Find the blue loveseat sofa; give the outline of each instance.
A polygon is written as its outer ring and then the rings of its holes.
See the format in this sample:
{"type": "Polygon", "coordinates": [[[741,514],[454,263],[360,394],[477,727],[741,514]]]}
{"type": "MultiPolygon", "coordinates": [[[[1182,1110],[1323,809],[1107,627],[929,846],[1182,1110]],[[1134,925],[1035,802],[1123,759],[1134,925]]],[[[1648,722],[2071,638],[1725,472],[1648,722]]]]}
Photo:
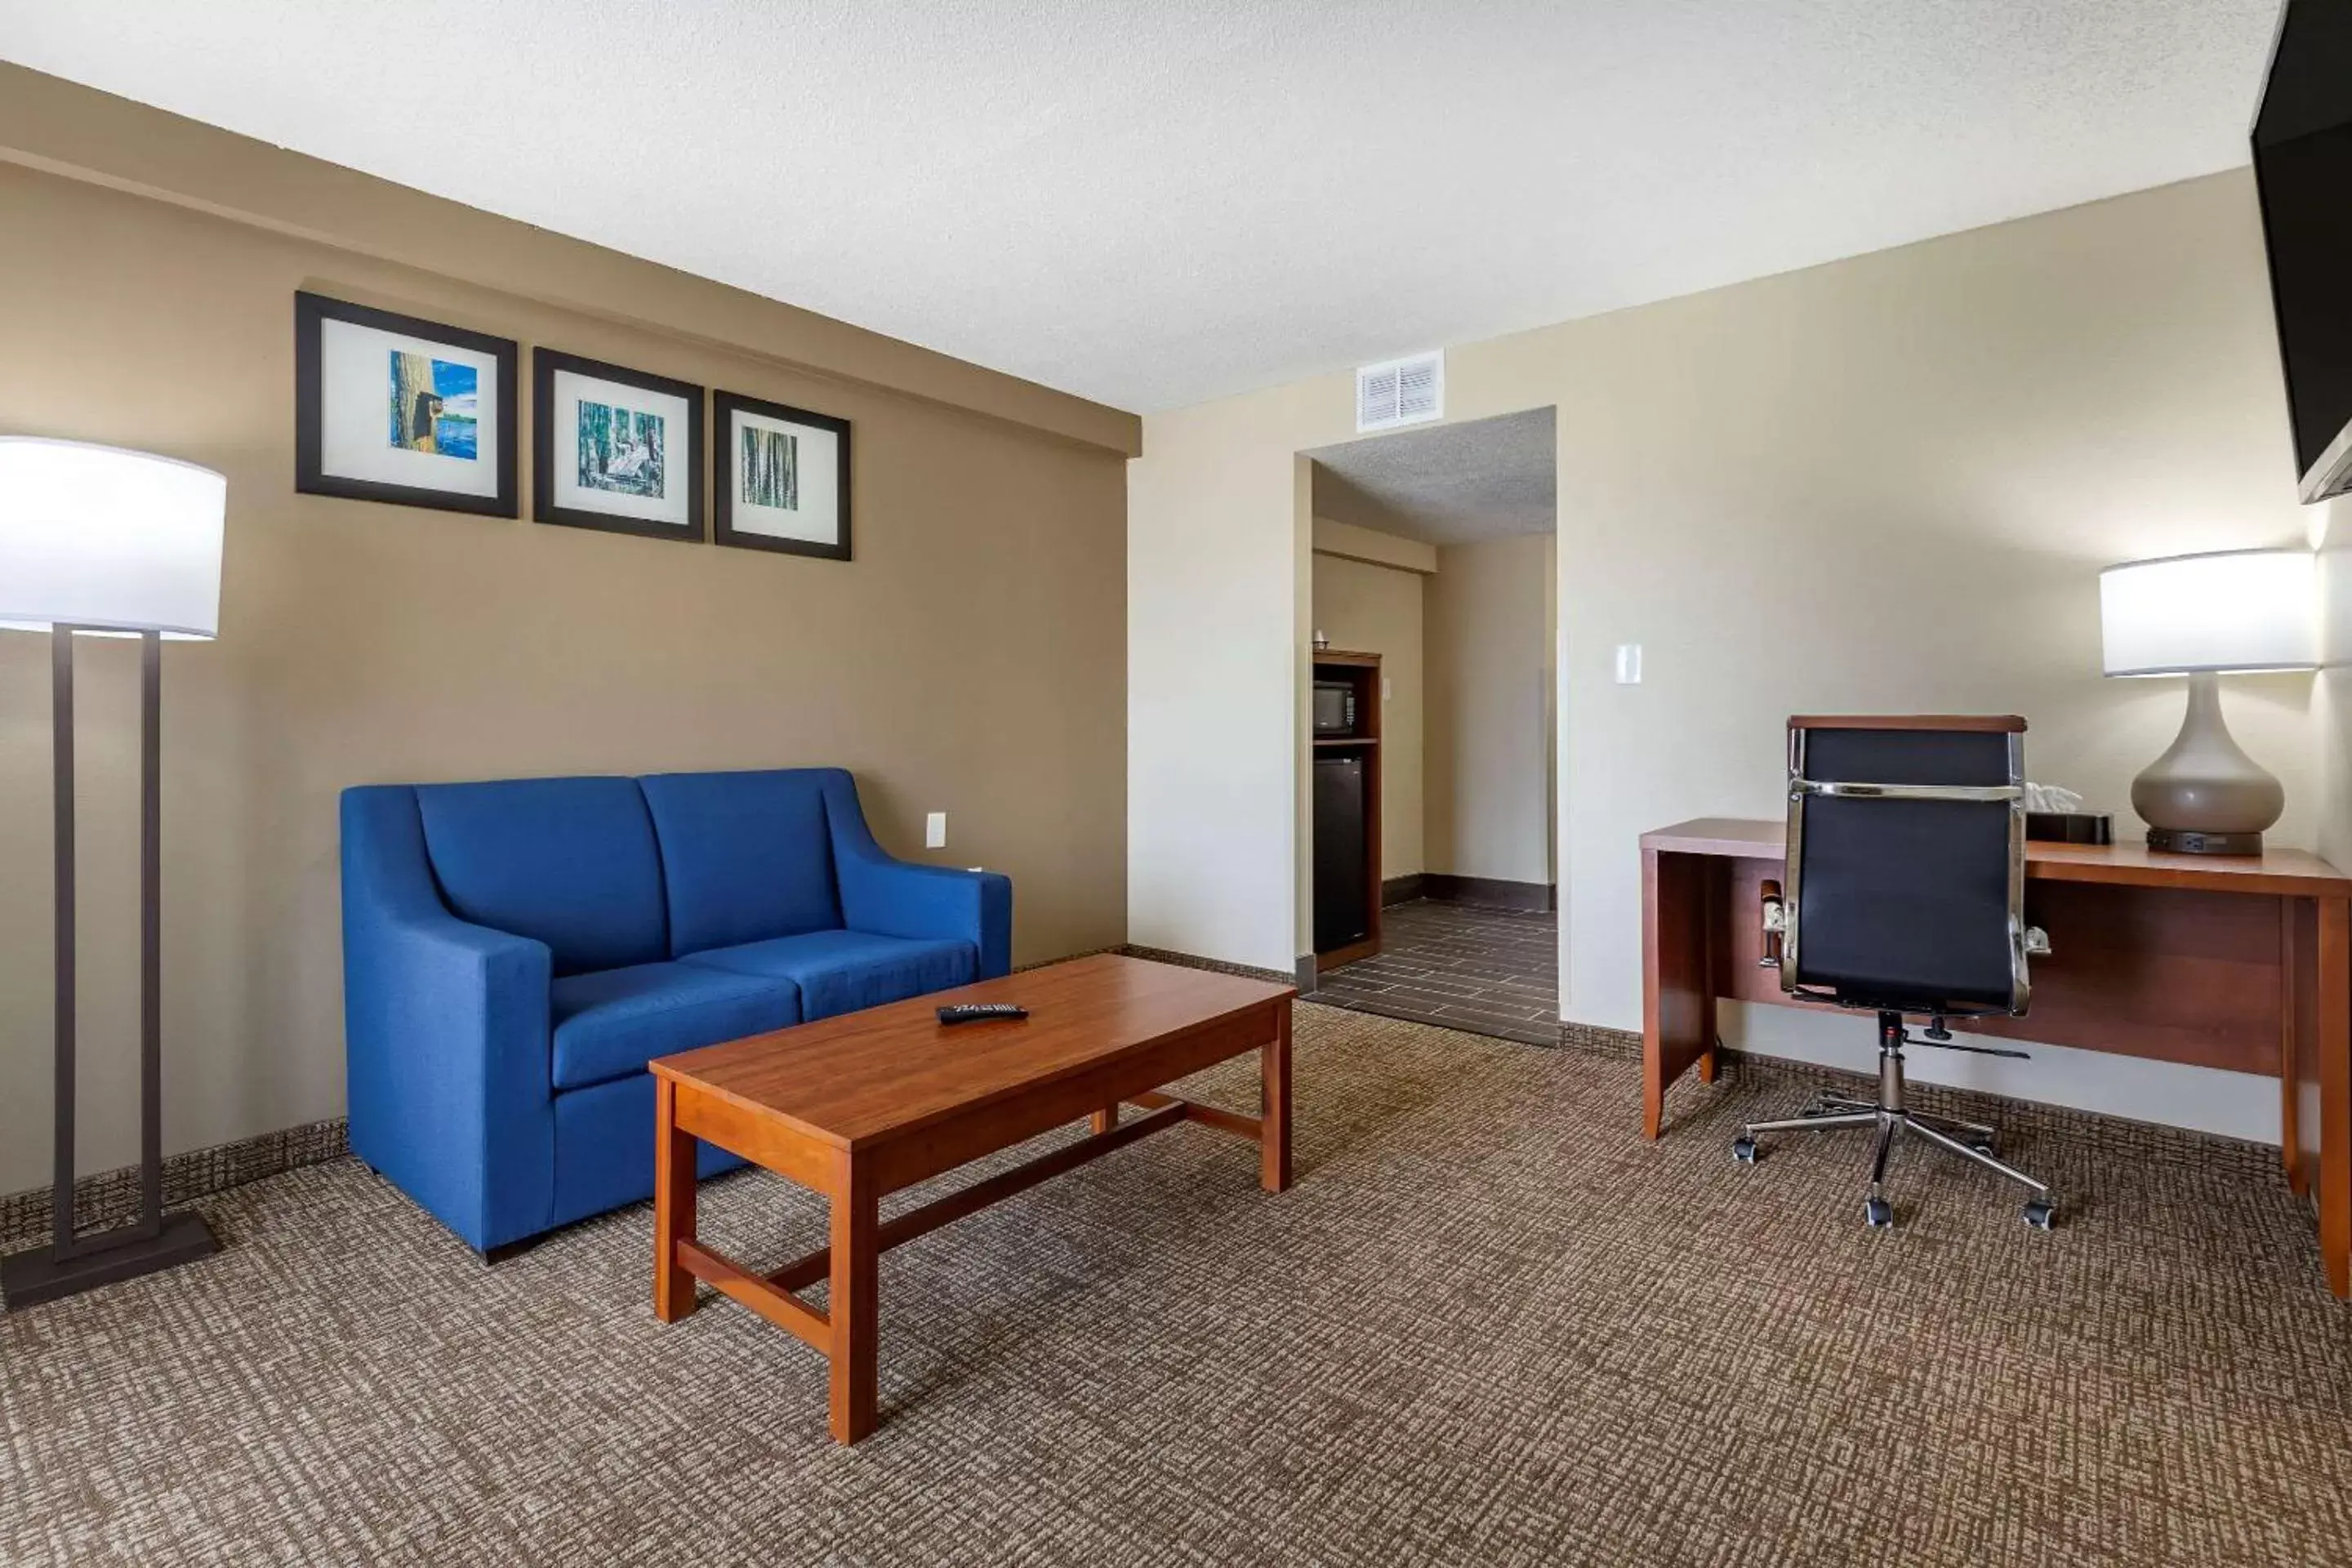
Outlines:
{"type": "MultiPolygon", "coordinates": [[[[350,1142],[356,1153],[482,1253],[650,1195],[653,1184],[653,1092],[650,1058],[1008,973],[1012,888],[1005,877],[910,864],[890,858],[873,839],[846,771],[799,770],[355,787],[343,792],[341,818],[350,1142]]],[[[740,1163],[706,1144],[699,1173],[706,1176],[740,1163]]]]}

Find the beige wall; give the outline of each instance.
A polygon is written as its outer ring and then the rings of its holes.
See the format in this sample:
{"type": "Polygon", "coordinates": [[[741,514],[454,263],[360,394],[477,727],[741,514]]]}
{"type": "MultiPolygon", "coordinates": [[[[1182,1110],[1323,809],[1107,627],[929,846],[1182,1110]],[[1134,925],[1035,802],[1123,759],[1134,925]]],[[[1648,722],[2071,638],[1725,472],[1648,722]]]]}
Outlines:
{"type": "Polygon", "coordinates": [[[1545,533],[1443,547],[1427,590],[1427,869],[1454,875],[1538,884],[1552,880],[1552,703],[1550,603],[1555,570],[1554,537],[1545,533]]]}
{"type": "Polygon", "coordinates": [[[1544,534],[1439,548],[1318,518],[1313,564],[1313,626],[1336,647],[1381,652],[1391,692],[1383,710],[1383,877],[1426,871],[1534,883],[1551,881],[1553,824],[1552,678],[1554,540],[1544,534]],[[1427,563],[1426,571],[1372,563],[1370,554],[1427,563]]]}
{"type": "Polygon", "coordinates": [[[1313,520],[1312,543],[1315,552],[1430,574],[1437,570],[1437,547],[1419,540],[1318,516],[1313,520]]]}
{"type": "MultiPolygon", "coordinates": [[[[2321,653],[2329,666],[2316,676],[2313,704],[2317,728],[2316,781],[2320,795],[2313,847],[2337,868],[2352,868],[2352,496],[2306,510],[2312,542],[2320,549],[2321,653]]],[[[2316,1119],[2316,1103],[2305,1108],[2305,1116],[2316,1119]]]]}
{"type": "MultiPolygon", "coordinates": [[[[375,214],[371,189],[405,214],[400,244],[447,270],[374,258],[331,243],[3,163],[0,183],[0,429],[148,447],[220,468],[230,483],[220,640],[165,649],[163,928],[168,1151],[334,1115],[343,1103],[335,796],[356,782],[830,763],[855,770],[879,837],[902,855],[1006,870],[1016,884],[1015,959],[1038,960],[1124,939],[1123,484],[1132,419],[696,280],[191,126],[247,201],[314,192],[319,213],[375,214]],[[292,294],[306,288],[848,417],[856,424],[856,560],[846,564],[292,493],[292,294]],[[482,267],[563,280],[582,292],[570,307],[470,281],[482,267]],[[950,848],[921,851],[920,814],[950,812],[950,848]],[[713,341],[804,349],[824,372],[713,341]]],[[[86,642],[80,655],[84,1169],[135,1158],[135,662],[126,645],[86,642]]],[[[0,634],[0,1192],[45,1183],[49,1152],[49,718],[46,639],[0,634]]],[[[93,156],[177,153],[97,133],[176,121],[72,89],[62,101],[93,116],[93,156]]],[[[0,139],[56,128],[21,120],[26,72],[0,76],[0,139]]]]}
{"type": "Polygon", "coordinates": [[[1335,648],[1380,653],[1387,695],[1382,706],[1380,752],[1381,795],[1381,875],[1385,880],[1424,871],[1424,696],[1423,613],[1424,584],[1432,580],[1418,572],[1338,556],[1318,549],[1313,556],[1313,620],[1335,648]]]}
{"type": "MultiPolygon", "coordinates": [[[[1778,815],[1782,721],[1794,710],[2018,710],[2029,716],[2031,773],[2084,792],[2129,837],[2128,779],[2165,747],[2180,720],[2179,685],[2100,679],[2096,572],[2115,560],[2301,539],[2252,177],[2238,171],[1664,303],[1451,350],[1447,365],[1448,416],[1462,421],[1549,405],[1558,407],[1562,1010],[1570,1018],[1626,1028],[1640,1023],[1639,833],[1696,814],[1778,815]],[[1644,683],[1614,685],[1609,650],[1625,641],[1646,647],[1644,683]]],[[[1294,454],[1351,437],[1350,378],[1341,374],[1150,417],[1129,482],[1129,542],[1179,576],[1247,575],[1277,614],[1294,541],[1310,525],[1295,484],[1294,454]]],[[[2068,1057],[2041,1055],[1992,1087],[2111,1107],[2142,1088],[2134,1113],[2260,1133],[2276,1120],[2276,1086],[2104,1057],[2072,1078],[2068,1057]]],[[[1223,957],[1280,964],[1282,948],[1208,915],[1295,900],[1287,859],[1203,858],[1197,816],[1131,821],[1130,868],[1185,887],[1191,936],[1223,957]]],[[[2289,792],[2277,842],[2310,846],[2322,815],[2312,677],[2241,679],[2225,695],[2234,731],[2289,792]]],[[[1256,704],[1297,679],[1276,637],[1169,707],[1151,683],[1130,692],[1131,777],[1159,767],[1161,750],[1199,750],[1181,715],[1256,704]]],[[[1297,779],[1234,767],[1191,782],[1244,820],[1292,810],[1297,779]]],[[[1790,1016],[1790,1025],[1860,1060],[1868,1041],[1833,1020],[1790,1016]]],[[[1157,615],[1139,579],[1131,616],[1157,615]]]]}

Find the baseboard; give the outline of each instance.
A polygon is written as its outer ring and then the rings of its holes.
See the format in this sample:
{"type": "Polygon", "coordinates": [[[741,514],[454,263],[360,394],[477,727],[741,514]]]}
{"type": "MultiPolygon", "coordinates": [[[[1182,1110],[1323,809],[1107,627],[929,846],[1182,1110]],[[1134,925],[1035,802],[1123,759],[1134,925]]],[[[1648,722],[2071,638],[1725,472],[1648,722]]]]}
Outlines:
{"type": "MultiPolygon", "coordinates": [[[[163,1202],[168,1210],[215,1193],[299,1167],[339,1158],[348,1153],[347,1120],[338,1117],[169,1156],[163,1164],[163,1202]]],[[[140,1171],[133,1165],[80,1177],[75,1183],[75,1215],[78,1228],[87,1231],[125,1223],[138,1216],[141,1199],[140,1171]]],[[[51,1234],[53,1186],[45,1186],[0,1196],[0,1251],[45,1239],[51,1234]]]]}
{"type": "Polygon", "coordinates": [[[1474,906],[1536,912],[1551,912],[1558,907],[1556,884],[1524,882],[1440,873],[1424,873],[1420,876],[1421,889],[1418,896],[1433,900],[1474,906]]]}
{"type": "Polygon", "coordinates": [[[1318,987],[1318,962],[1316,954],[1307,953],[1298,956],[1295,963],[1295,974],[1294,983],[1302,994],[1313,994],[1318,987]]]}
{"type": "Polygon", "coordinates": [[[1382,905],[1386,907],[1412,901],[1425,897],[1425,874],[1417,872],[1385,879],[1382,884],[1382,905]]]}
{"type": "Polygon", "coordinates": [[[1013,965],[1012,973],[1024,973],[1104,953],[1125,955],[1132,951],[1122,943],[1079,951],[1056,957],[1034,960],[1013,965]]]}
{"type": "Polygon", "coordinates": [[[1588,1054],[1639,1061],[1643,1056],[1643,1041],[1640,1032],[1563,1020],[1559,1026],[1561,1046],[1588,1054]]]}
{"type": "Polygon", "coordinates": [[[1172,951],[1128,944],[1118,950],[1128,956],[1263,980],[1281,984],[1297,984],[1297,976],[1281,971],[1223,962],[1172,951]]]}

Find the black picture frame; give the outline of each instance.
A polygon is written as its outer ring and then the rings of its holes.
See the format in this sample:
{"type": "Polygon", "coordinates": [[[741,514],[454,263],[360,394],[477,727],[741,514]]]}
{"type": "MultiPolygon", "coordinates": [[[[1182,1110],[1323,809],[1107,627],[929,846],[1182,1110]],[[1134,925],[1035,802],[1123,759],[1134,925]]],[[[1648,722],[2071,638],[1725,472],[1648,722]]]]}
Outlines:
{"type": "Polygon", "coordinates": [[[853,558],[852,424],[846,419],[719,390],[713,394],[715,505],[713,514],[713,542],[723,545],[847,562],[853,558]],[[830,544],[736,531],[733,522],[736,487],[733,444],[730,437],[733,415],[739,411],[828,430],[837,436],[838,472],[836,477],[837,542],[830,544]]]}
{"type": "Polygon", "coordinates": [[[705,389],[700,385],[537,346],[532,350],[533,520],[539,522],[693,543],[703,543],[705,532],[705,389]],[[688,408],[687,441],[683,444],[688,471],[688,523],[684,526],[560,505],[553,499],[556,447],[554,377],[562,371],[684,399],[688,408]]]}
{"type": "Polygon", "coordinates": [[[298,289],[295,298],[295,433],[297,492],[513,519],[519,516],[517,400],[520,350],[517,342],[298,289]],[[498,434],[494,457],[497,493],[488,496],[352,478],[325,471],[321,334],[330,320],[446,343],[491,356],[497,365],[498,434]]]}

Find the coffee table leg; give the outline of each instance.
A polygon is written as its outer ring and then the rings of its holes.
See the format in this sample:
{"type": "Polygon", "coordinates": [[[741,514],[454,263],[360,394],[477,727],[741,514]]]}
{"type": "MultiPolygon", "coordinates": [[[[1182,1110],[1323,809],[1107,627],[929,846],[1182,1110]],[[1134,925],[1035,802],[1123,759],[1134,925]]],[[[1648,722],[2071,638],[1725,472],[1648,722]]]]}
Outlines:
{"type": "Polygon", "coordinates": [[[1291,1107],[1290,1066],[1292,1037],[1292,1008],[1286,1000],[1276,1005],[1275,1038],[1261,1048],[1262,1097],[1260,1139],[1261,1146],[1261,1185],[1265,1191],[1280,1193],[1291,1184],[1291,1107]]]}
{"type": "Polygon", "coordinates": [[[654,1298],[656,1315],[663,1321],[677,1321],[696,1310],[697,1300],[695,1279],[677,1260],[677,1243],[694,1240],[697,1234],[697,1139],[676,1128],[675,1084],[665,1079],[656,1078],[656,1118],[654,1298]]]}
{"type": "Polygon", "coordinates": [[[1118,1123],[1119,1109],[1118,1105],[1112,1105],[1092,1113],[1090,1120],[1090,1132],[1098,1135],[1108,1133],[1115,1129],[1118,1123]]]}
{"type": "Polygon", "coordinates": [[[836,1442],[856,1443],[873,1430],[877,1417],[878,1199],[870,1174],[846,1152],[838,1157],[831,1210],[828,1316],[832,1331],[830,1381],[830,1429],[836,1442]]]}

